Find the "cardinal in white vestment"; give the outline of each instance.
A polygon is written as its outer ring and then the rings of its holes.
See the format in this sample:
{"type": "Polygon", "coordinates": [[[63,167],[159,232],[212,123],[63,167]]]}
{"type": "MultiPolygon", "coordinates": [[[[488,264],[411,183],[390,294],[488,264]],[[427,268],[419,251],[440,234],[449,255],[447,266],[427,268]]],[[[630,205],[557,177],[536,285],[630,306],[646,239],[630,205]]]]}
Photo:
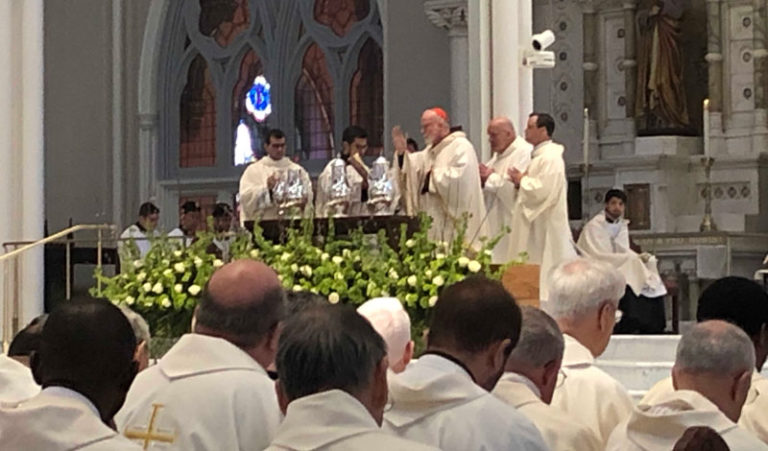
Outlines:
{"type": "Polygon", "coordinates": [[[285,414],[285,418],[268,450],[379,451],[412,450],[427,451],[435,448],[401,438],[383,431],[380,426],[387,401],[387,376],[388,368],[386,343],[363,317],[346,306],[336,305],[318,309],[306,309],[291,317],[281,335],[276,362],[278,377],[276,387],[281,409],[285,414]]]}
{"type": "Polygon", "coordinates": [[[299,206],[299,210],[312,203],[312,186],[310,178],[306,170],[286,157],[286,136],[280,129],[271,129],[267,137],[267,141],[264,145],[267,154],[256,162],[248,166],[241,177],[239,189],[241,212],[241,223],[258,219],[263,220],[275,219],[279,217],[280,207],[274,191],[281,177],[291,171],[298,171],[306,198],[304,206],[299,206]]]}
{"type": "Polygon", "coordinates": [[[475,149],[460,129],[452,129],[446,112],[439,108],[425,110],[421,118],[421,129],[427,146],[424,150],[408,154],[406,136],[396,127],[393,131],[393,142],[395,146],[398,165],[402,156],[401,179],[401,195],[406,197],[405,201],[409,215],[424,212],[433,219],[429,234],[431,240],[451,242],[464,215],[469,215],[465,242],[476,248],[480,248],[480,238],[487,237],[486,210],[481,187],[477,156],[475,149]]]}
{"type": "Polygon", "coordinates": [[[500,117],[492,120],[488,126],[487,131],[493,155],[486,165],[480,164],[480,175],[483,188],[485,204],[488,211],[488,233],[490,238],[494,238],[500,234],[504,234],[493,250],[492,262],[496,264],[505,264],[518,257],[510,253],[509,232],[504,229],[511,226],[517,191],[508,174],[508,169],[515,168],[521,172],[525,172],[530,164],[532,146],[521,137],[516,134],[514,126],[508,118],[500,117]]]}
{"type": "Polygon", "coordinates": [[[560,264],[552,272],[550,280],[550,301],[547,305],[547,310],[557,322],[564,335],[565,348],[562,361],[561,378],[555,390],[551,405],[575,420],[582,422],[592,430],[604,445],[615,426],[631,414],[633,403],[625,387],[595,365],[595,359],[604,352],[609,342],[615,323],[619,300],[625,289],[625,282],[621,273],[607,263],[589,259],[577,258],[560,264]]]}
{"type": "MultiPolygon", "coordinates": [[[[349,126],[342,133],[342,152],[340,157],[345,163],[346,183],[350,190],[348,203],[343,212],[333,212],[337,216],[364,216],[370,213],[367,207],[368,183],[369,169],[362,159],[368,148],[368,133],[363,129],[356,126],[349,126]]],[[[333,209],[330,205],[329,191],[332,185],[332,168],[335,161],[331,160],[326,166],[318,177],[317,182],[317,191],[315,201],[315,211],[317,217],[327,217],[333,209]]]]}
{"type": "Polygon", "coordinates": [[[676,390],[659,397],[651,404],[641,403],[627,420],[618,426],[611,436],[606,449],[610,451],[630,451],[671,449],[687,428],[694,426],[706,426],[715,430],[733,451],[751,451],[768,450],[768,446],[750,433],[736,424],[748,395],[755,359],[753,345],[749,337],[739,328],[724,321],[712,320],[695,325],[680,338],[672,374],[673,384],[676,390]]]}
{"type": "Polygon", "coordinates": [[[567,191],[567,182],[563,157],[564,147],[552,141],[551,137],[555,127],[554,119],[550,115],[543,113],[533,113],[529,118],[525,132],[526,140],[534,146],[532,159],[527,171],[523,172],[514,167],[508,170],[509,177],[518,189],[516,202],[512,217],[509,255],[516,256],[524,252],[528,254],[528,263],[540,264],[540,300],[548,301],[547,279],[551,270],[560,263],[576,256],[573,240],[568,220],[567,191]]]}
{"type": "Polygon", "coordinates": [[[250,260],[238,260],[220,267],[212,276],[195,311],[194,332],[183,336],[156,365],[140,373],[129,390],[124,407],[115,418],[119,431],[127,437],[138,440],[152,426],[166,438],[162,444],[167,449],[190,451],[200,450],[265,449],[271,441],[281,419],[273,382],[265,370],[273,361],[281,322],[285,314],[284,295],[279,280],[273,270],[262,263],[250,260]]]}
{"type": "Polygon", "coordinates": [[[581,422],[550,406],[562,361],[564,346],[563,336],[556,322],[544,312],[533,307],[525,306],[522,309],[522,328],[519,340],[507,362],[505,372],[493,390],[493,394],[513,407],[532,421],[540,431],[547,445],[554,451],[603,451],[603,446],[596,434],[581,422]]]}
{"type": "MultiPolygon", "coordinates": [[[[768,351],[768,296],[760,285],[753,281],[742,277],[729,276],[716,281],[704,290],[697,303],[697,321],[719,319],[727,321],[741,328],[751,339],[756,357],[749,390],[738,424],[764,442],[768,444],[768,380],[761,373],[768,351]]],[[[674,389],[671,377],[667,377],[654,385],[640,401],[640,405],[656,405],[663,399],[668,398],[674,389]]]]}
{"type": "Polygon", "coordinates": [[[34,380],[33,376],[30,369],[21,363],[3,354],[0,354],[0,403],[16,403],[31,398],[40,392],[40,388],[34,380]]]}

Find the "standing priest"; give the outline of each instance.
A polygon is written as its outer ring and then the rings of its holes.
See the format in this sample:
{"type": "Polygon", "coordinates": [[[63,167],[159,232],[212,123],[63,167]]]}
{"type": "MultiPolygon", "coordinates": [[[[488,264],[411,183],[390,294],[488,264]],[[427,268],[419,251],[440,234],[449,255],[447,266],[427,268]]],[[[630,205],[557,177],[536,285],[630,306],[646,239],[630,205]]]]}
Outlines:
{"type": "Polygon", "coordinates": [[[432,217],[432,224],[428,236],[433,240],[446,241],[452,240],[464,214],[468,214],[466,243],[479,248],[479,238],[487,236],[485,221],[486,210],[481,188],[477,157],[474,147],[459,128],[451,128],[447,113],[442,108],[433,108],[425,111],[421,118],[421,131],[427,145],[424,150],[408,154],[406,137],[397,126],[393,131],[393,135],[402,194],[409,214],[424,212],[432,217]]]}

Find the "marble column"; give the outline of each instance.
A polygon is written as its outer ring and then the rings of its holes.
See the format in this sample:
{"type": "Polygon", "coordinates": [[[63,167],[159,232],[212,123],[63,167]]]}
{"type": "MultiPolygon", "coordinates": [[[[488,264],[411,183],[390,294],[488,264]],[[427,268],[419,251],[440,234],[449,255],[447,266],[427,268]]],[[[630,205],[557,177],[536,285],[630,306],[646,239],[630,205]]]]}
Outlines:
{"type": "Polygon", "coordinates": [[[722,29],[722,15],[721,10],[722,0],[706,0],[707,4],[707,52],[705,59],[708,64],[708,93],[710,112],[710,127],[712,139],[711,143],[713,154],[717,154],[719,148],[724,147],[723,138],[723,78],[722,29]]]}
{"type": "Polygon", "coordinates": [[[466,0],[429,0],[424,3],[425,13],[433,25],[447,30],[450,41],[451,61],[451,96],[450,113],[453,124],[464,126],[468,134],[474,131],[467,128],[469,124],[468,108],[469,102],[469,47],[467,23],[468,13],[466,0]]]}
{"type": "Polygon", "coordinates": [[[597,13],[592,0],[585,0],[583,8],[583,45],[584,49],[583,56],[584,86],[584,107],[589,109],[592,118],[596,117],[598,110],[598,73],[597,52],[598,44],[597,13]]]}
{"type": "Polygon", "coordinates": [[[766,48],[766,0],[754,0],[753,4],[754,10],[753,19],[753,45],[754,81],[755,125],[753,136],[753,149],[760,151],[765,148],[768,141],[768,102],[766,98],[766,83],[768,80],[768,51],[766,48]]]}
{"type": "Polygon", "coordinates": [[[637,80],[637,66],[636,55],[637,51],[636,34],[636,16],[637,0],[625,0],[622,5],[624,13],[624,30],[625,56],[622,62],[622,68],[625,73],[625,102],[626,118],[634,118],[635,114],[635,100],[637,80]]]}
{"type": "MultiPolygon", "coordinates": [[[[0,178],[0,242],[15,241],[35,241],[43,237],[44,210],[43,89],[43,0],[0,0],[0,178]]],[[[19,290],[11,293],[19,306],[18,312],[3,311],[3,317],[13,318],[15,324],[22,325],[43,312],[43,252],[41,247],[26,254],[19,261],[19,290]]],[[[3,335],[6,339],[11,331],[3,329],[3,335]]],[[[5,299],[6,293],[0,293],[1,299],[5,299]]],[[[4,273],[0,267],[0,277],[4,277],[4,273]]]]}

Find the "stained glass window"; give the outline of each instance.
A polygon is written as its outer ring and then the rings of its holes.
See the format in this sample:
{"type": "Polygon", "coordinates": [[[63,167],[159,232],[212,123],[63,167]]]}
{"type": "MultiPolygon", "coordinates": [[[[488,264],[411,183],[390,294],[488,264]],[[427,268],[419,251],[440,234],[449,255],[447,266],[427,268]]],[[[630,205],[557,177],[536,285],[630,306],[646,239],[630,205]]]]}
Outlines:
{"type": "Polygon", "coordinates": [[[248,5],[248,0],[200,0],[200,9],[199,26],[201,34],[213,38],[219,46],[225,47],[232,42],[235,38],[239,34],[248,28],[250,24],[250,15],[248,5]]]}
{"type": "Polygon", "coordinates": [[[368,133],[369,155],[378,155],[383,149],[384,118],[383,89],[383,57],[381,49],[370,37],[361,49],[358,58],[358,67],[352,79],[350,90],[350,123],[364,128],[368,133]]]}
{"type": "Polygon", "coordinates": [[[253,116],[247,112],[246,99],[249,91],[252,87],[256,77],[264,74],[262,61],[253,49],[249,49],[244,55],[239,67],[238,78],[232,92],[232,129],[233,143],[235,150],[235,165],[249,163],[253,159],[257,159],[263,155],[259,130],[263,129],[264,125],[257,122],[253,116]],[[253,152],[249,157],[246,153],[246,144],[253,152]],[[246,143],[246,132],[250,143],[246,143]]]}
{"type": "Polygon", "coordinates": [[[181,168],[214,166],[216,161],[216,95],[208,66],[204,58],[198,54],[192,62],[188,70],[187,81],[182,94],[180,104],[180,135],[179,164],[181,168]]]}
{"type": "Polygon", "coordinates": [[[319,23],[330,27],[333,32],[339,36],[345,36],[353,25],[363,19],[369,14],[370,8],[369,0],[315,0],[314,14],[315,20],[319,23]]]}
{"type": "Polygon", "coordinates": [[[327,159],[332,157],[334,147],[333,138],[334,121],[333,80],[327,68],[325,56],[321,48],[316,44],[311,44],[305,52],[302,67],[302,73],[296,87],[295,98],[295,122],[297,130],[298,140],[296,147],[304,160],[327,159]]]}

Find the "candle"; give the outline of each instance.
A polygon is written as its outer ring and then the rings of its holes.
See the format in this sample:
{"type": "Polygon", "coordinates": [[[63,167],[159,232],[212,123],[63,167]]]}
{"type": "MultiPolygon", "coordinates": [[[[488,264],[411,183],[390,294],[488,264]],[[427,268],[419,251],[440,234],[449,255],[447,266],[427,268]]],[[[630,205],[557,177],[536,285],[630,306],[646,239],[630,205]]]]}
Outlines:
{"type": "Polygon", "coordinates": [[[589,159],[589,142],[590,138],[589,131],[589,112],[588,108],[584,108],[584,115],[583,138],[583,160],[585,173],[588,169],[589,159]]]}
{"type": "Polygon", "coordinates": [[[705,99],[703,102],[703,134],[704,150],[704,154],[706,158],[711,158],[710,139],[710,124],[709,99],[705,99]]]}

